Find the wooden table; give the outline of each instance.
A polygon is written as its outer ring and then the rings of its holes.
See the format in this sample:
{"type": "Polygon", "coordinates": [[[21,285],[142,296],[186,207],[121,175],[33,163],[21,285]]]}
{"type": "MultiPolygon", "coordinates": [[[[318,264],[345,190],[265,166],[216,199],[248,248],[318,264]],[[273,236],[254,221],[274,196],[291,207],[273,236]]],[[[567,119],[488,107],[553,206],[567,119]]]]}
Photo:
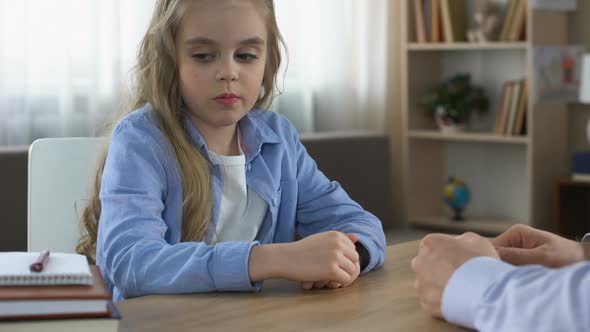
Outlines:
{"type": "Polygon", "coordinates": [[[116,303],[123,316],[118,331],[182,331],[186,330],[253,331],[312,331],[316,330],[353,331],[465,331],[460,328],[430,317],[419,305],[416,291],[413,287],[414,274],[410,267],[410,262],[417,252],[418,241],[387,247],[388,256],[384,266],[361,277],[348,288],[332,290],[327,289],[307,291],[301,289],[298,283],[279,280],[266,281],[263,291],[255,293],[210,293],[179,295],[156,295],[128,300],[116,303]]]}

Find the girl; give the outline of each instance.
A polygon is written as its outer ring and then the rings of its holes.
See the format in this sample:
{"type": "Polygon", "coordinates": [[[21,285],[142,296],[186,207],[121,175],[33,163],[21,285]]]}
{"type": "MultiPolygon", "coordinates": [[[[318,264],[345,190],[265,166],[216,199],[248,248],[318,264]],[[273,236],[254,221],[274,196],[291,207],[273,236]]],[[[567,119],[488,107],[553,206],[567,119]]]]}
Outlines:
{"type": "Polygon", "coordinates": [[[281,61],[279,45],[283,42],[276,23],[273,0],[159,0],[138,54],[137,81],[134,111],[122,118],[112,132],[108,151],[101,160],[92,199],[84,214],[85,233],[76,250],[96,260],[115,301],[149,294],[259,290],[264,279],[281,278],[302,282],[305,289],[349,286],[360,274],[383,264],[385,252],[385,239],[380,221],[349,198],[337,182],[329,182],[306,152],[291,124],[278,114],[260,110],[271,103],[278,69],[281,61]]]}

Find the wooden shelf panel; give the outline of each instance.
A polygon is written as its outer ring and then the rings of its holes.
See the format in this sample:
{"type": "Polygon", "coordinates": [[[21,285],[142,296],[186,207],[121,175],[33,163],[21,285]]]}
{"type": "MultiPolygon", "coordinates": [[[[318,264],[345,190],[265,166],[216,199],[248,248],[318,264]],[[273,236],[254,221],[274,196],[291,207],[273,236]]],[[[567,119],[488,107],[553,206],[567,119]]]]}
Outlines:
{"type": "Polygon", "coordinates": [[[475,51],[498,50],[519,50],[526,51],[528,43],[524,42],[502,42],[480,43],[470,43],[464,42],[462,43],[409,43],[407,49],[410,51],[475,51]]]}
{"type": "Polygon", "coordinates": [[[408,136],[412,139],[420,139],[431,140],[446,141],[469,142],[494,143],[505,144],[520,144],[527,145],[531,140],[526,136],[506,136],[484,133],[466,133],[448,134],[433,130],[409,130],[408,136]]]}
{"type": "Polygon", "coordinates": [[[462,221],[453,221],[446,217],[437,217],[422,217],[410,218],[410,225],[441,230],[446,230],[456,232],[461,232],[470,231],[487,235],[497,235],[505,231],[518,222],[516,221],[505,220],[490,218],[473,218],[462,221]]]}

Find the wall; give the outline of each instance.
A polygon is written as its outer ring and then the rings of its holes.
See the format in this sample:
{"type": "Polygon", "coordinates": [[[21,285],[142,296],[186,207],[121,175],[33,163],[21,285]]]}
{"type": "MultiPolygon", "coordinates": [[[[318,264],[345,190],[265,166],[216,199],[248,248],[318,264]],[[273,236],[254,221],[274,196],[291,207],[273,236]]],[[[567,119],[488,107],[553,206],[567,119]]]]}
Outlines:
{"type": "MultiPolygon", "coordinates": [[[[569,106],[569,143],[570,155],[575,151],[590,150],[590,145],[586,133],[586,124],[590,116],[590,105],[573,104],[569,106]]],[[[570,14],[569,23],[570,43],[581,44],[585,46],[587,52],[590,52],[590,19],[590,1],[584,0],[578,0],[578,10],[574,13],[570,14]]]]}

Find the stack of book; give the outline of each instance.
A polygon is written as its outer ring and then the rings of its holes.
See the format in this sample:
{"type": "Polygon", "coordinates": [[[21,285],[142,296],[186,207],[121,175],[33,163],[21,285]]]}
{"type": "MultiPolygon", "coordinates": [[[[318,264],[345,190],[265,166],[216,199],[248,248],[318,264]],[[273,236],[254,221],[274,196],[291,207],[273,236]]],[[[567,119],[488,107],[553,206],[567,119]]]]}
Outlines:
{"type": "Polygon", "coordinates": [[[430,42],[458,42],[466,40],[467,29],[466,0],[414,0],[414,5],[415,21],[417,41],[421,43],[430,42]]]}
{"type": "Polygon", "coordinates": [[[512,42],[525,40],[526,32],[527,1],[528,0],[508,0],[507,7],[500,34],[499,41],[506,42],[512,42]]]}
{"type": "MultiPolygon", "coordinates": [[[[468,17],[466,0],[413,0],[413,6],[416,41],[420,43],[425,43],[429,42],[442,43],[465,42],[467,39],[468,17]]],[[[526,34],[527,0],[507,0],[505,13],[498,37],[498,41],[509,42],[513,42],[525,40],[526,34]]]]}
{"type": "Polygon", "coordinates": [[[574,152],[572,160],[572,180],[576,181],[580,181],[589,182],[590,180],[590,151],[585,151],[583,152],[574,152]]]}
{"type": "Polygon", "coordinates": [[[505,82],[502,91],[502,96],[499,102],[498,109],[496,113],[496,120],[495,133],[498,135],[507,135],[511,136],[524,135],[526,134],[526,118],[528,103],[528,87],[527,80],[519,80],[505,82]]]}
{"type": "Polygon", "coordinates": [[[111,297],[97,266],[89,266],[84,256],[75,254],[52,253],[42,262],[38,271],[34,269],[33,263],[40,253],[20,252],[1,252],[0,257],[0,331],[68,331],[73,330],[96,331],[117,331],[120,315],[115,306],[111,301],[111,297]]]}

